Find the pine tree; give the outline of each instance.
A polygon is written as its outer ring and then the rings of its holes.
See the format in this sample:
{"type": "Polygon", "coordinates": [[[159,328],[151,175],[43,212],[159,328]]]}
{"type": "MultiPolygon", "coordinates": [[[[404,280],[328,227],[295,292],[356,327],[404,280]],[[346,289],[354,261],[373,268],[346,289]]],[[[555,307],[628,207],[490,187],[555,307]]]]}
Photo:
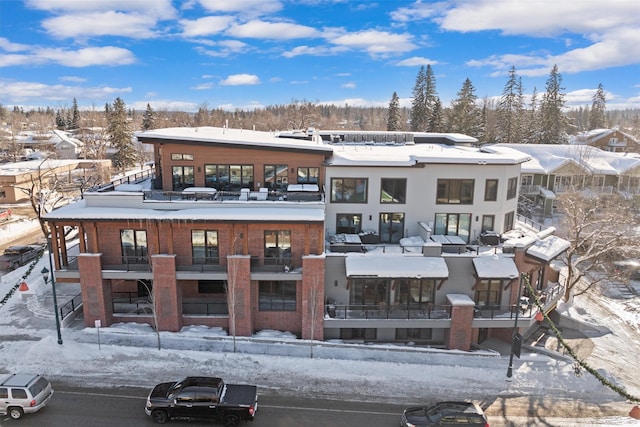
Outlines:
{"type": "Polygon", "coordinates": [[[562,82],[562,78],[558,70],[558,66],[554,65],[546,82],[546,91],[543,96],[540,107],[541,142],[548,144],[564,144],[568,142],[568,137],[566,133],[568,122],[563,110],[565,103],[562,82]]]}
{"type": "Polygon", "coordinates": [[[522,124],[522,143],[537,144],[541,143],[540,122],[538,107],[538,96],[537,89],[534,87],[531,98],[529,109],[525,112],[522,124]]]}
{"type": "Polygon", "coordinates": [[[426,73],[423,65],[418,72],[412,94],[413,96],[411,114],[411,130],[421,132],[425,130],[427,126],[427,115],[425,95],[426,81],[426,73]]]}
{"type": "Polygon", "coordinates": [[[441,103],[437,94],[435,78],[434,73],[430,65],[427,66],[425,73],[425,85],[424,89],[425,111],[427,118],[427,132],[438,132],[442,130],[434,126],[442,127],[442,120],[434,117],[435,113],[436,103],[441,103]]]}
{"type": "Polygon", "coordinates": [[[55,122],[56,120],[56,128],[60,130],[65,130],[66,126],[65,120],[63,116],[63,111],[59,110],[56,113],[55,122]]]}
{"type": "Polygon", "coordinates": [[[147,103],[146,109],[143,115],[142,125],[142,129],[145,131],[148,130],[155,129],[155,113],[153,109],[151,107],[149,103],[147,103]]]}
{"type": "Polygon", "coordinates": [[[429,117],[427,129],[429,129],[429,132],[444,132],[444,113],[441,102],[439,97],[436,97],[435,102],[434,100],[433,108],[429,117]]]}
{"type": "Polygon", "coordinates": [[[482,123],[482,112],[477,104],[477,97],[475,94],[475,89],[470,79],[468,77],[463,83],[461,90],[457,94],[457,98],[452,101],[451,107],[448,115],[447,122],[448,132],[460,133],[475,137],[482,135],[484,133],[482,123]]]}
{"type": "Polygon", "coordinates": [[[387,131],[399,131],[402,129],[401,124],[401,116],[400,111],[399,98],[396,92],[394,91],[389,105],[387,121],[387,131]]]}
{"type": "Polygon", "coordinates": [[[511,67],[508,79],[497,107],[496,115],[497,125],[497,130],[496,141],[503,143],[516,143],[521,142],[522,135],[521,134],[524,109],[523,100],[523,90],[521,81],[518,77],[514,66],[511,67]]]}
{"type": "Polygon", "coordinates": [[[79,112],[76,98],[74,96],[73,100],[73,104],[71,114],[70,124],[69,125],[69,129],[79,129],[80,125],[80,114],[79,112]]]}
{"type": "Polygon", "coordinates": [[[127,113],[124,101],[119,97],[115,99],[112,109],[110,109],[107,127],[107,132],[110,138],[110,142],[112,146],[116,151],[112,159],[115,170],[120,170],[123,175],[127,168],[135,165],[137,154],[132,142],[132,134],[129,128],[127,117],[127,113]]]}
{"type": "Polygon", "coordinates": [[[602,84],[600,83],[595,94],[594,94],[592,99],[593,101],[590,113],[589,114],[589,124],[588,126],[589,130],[598,129],[602,129],[606,127],[605,115],[606,105],[606,99],[602,84]]]}

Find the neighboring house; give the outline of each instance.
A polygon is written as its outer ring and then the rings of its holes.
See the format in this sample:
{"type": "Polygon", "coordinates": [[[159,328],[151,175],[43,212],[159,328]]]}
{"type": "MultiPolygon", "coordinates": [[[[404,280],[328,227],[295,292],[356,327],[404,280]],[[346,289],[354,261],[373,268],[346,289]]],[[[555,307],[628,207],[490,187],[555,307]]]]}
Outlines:
{"type": "Polygon", "coordinates": [[[60,138],[60,142],[55,145],[55,150],[58,158],[63,159],[76,159],[83,151],[84,143],[78,139],[70,137],[68,132],[57,130],[53,130],[53,133],[60,138]]]}
{"type": "Polygon", "coordinates": [[[618,193],[626,195],[640,195],[640,155],[607,152],[595,147],[585,145],[519,144],[496,144],[495,147],[506,147],[517,150],[529,156],[530,160],[522,164],[519,194],[532,200],[534,204],[542,207],[543,215],[547,217],[552,215],[557,195],[568,190],[589,190],[595,193],[606,194],[618,193]]]}
{"type": "Polygon", "coordinates": [[[589,131],[583,132],[571,138],[571,144],[576,144],[587,145],[599,148],[604,151],[620,153],[640,153],[640,142],[632,136],[617,129],[596,129],[589,131]]]}
{"type": "Polygon", "coordinates": [[[218,326],[243,337],[263,329],[287,330],[305,339],[334,339],[425,344],[465,350],[491,336],[511,340],[516,310],[521,310],[519,329],[524,332],[536,324],[538,309],[519,300],[519,294],[533,298],[526,282],[543,301],[545,312],[553,309],[562,293],[559,275],[549,264],[569,246],[547,230],[523,227],[516,219],[520,168],[531,157],[508,147],[474,147],[475,139],[459,135],[390,132],[352,133],[324,131],[279,134],[234,129],[201,127],[160,129],[137,134],[140,142],[154,146],[156,178],[153,187],[123,186],[110,193],[86,193],[83,200],[45,215],[51,229],[57,281],[80,282],[85,324],[92,327],[97,319],[105,326],[118,322],[154,322],[153,307],[159,330],[178,331],[185,325],[218,326]],[[80,237],[78,251],[68,248],[62,234],[65,227],[77,227],[80,237]]]}
{"type": "Polygon", "coordinates": [[[13,204],[28,201],[29,197],[29,192],[32,188],[37,189],[40,183],[39,174],[46,187],[69,182],[76,178],[81,178],[92,175],[101,176],[110,176],[109,172],[111,165],[110,160],[94,160],[90,161],[63,159],[40,159],[11,163],[0,163],[0,204],[13,204]]]}

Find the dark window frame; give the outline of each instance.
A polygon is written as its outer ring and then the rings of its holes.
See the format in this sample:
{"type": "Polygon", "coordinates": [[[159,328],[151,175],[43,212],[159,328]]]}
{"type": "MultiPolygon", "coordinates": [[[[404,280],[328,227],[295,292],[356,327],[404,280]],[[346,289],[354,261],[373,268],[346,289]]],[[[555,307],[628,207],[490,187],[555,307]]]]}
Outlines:
{"type": "Polygon", "coordinates": [[[336,177],[331,179],[330,185],[331,201],[333,203],[362,203],[366,204],[368,201],[368,178],[354,178],[348,177],[344,178],[336,177]]]}
{"type": "Polygon", "coordinates": [[[287,265],[291,268],[292,234],[290,230],[264,230],[263,237],[264,263],[270,265],[287,265]]]}
{"type": "Polygon", "coordinates": [[[498,279],[481,279],[476,286],[474,297],[475,304],[481,308],[496,308],[500,306],[502,295],[502,280],[498,279]]]}
{"type": "Polygon", "coordinates": [[[517,196],[518,186],[518,177],[508,178],[507,189],[507,200],[513,199],[517,196]]]}
{"type": "Polygon", "coordinates": [[[191,230],[192,264],[220,264],[219,253],[219,238],[217,230],[191,230]],[[196,245],[196,233],[198,234],[202,233],[202,245],[196,245]],[[201,248],[203,254],[199,256],[195,253],[197,252],[196,248],[201,248]],[[215,244],[211,243],[215,240],[215,244]]]}
{"type": "Polygon", "coordinates": [[[146,230],[132,229],[120,229],[120,239],[122,256],[126,263],[131,263],[140,264],[148,262],[148,239],[146,230]],[[131,238],[123,239],[124,235],[129,233],[133,236],[131,238]],[[131,241],[131,246],[125,246],[125,242],[131,241]],[[143,240],[145,244],[141,244],[143,240]]]}
{"type": "Polygon", "coordinates": [[[475,181],[474,179],[438,179],[437,184],[436,204],[446,204],[469,205],[473,204],[475,181]]]}
{"type": "Polygon", "coordinates": [[[306,183],[313,184],[320,184],[320,167],[297,167],[297,183],[300,184],[306,183]]]}
{"type": "Polygon", "coordinates": [[[336,216],[336,234],[359,234],[362,230],[362,214],[338,213],[336,216]],[[344,226],[344,221],[340,221],[344,218],[348,223],[344,226]]]}
{"type": "Polygon", "coordinates": [[[263,166],[264,176],[264,187],[266,187],[273,191],[286,190],[289,183],[289,171],[288,164],[266,164],[263,166]]]}
{"type": "Polygon", "coordinates": [[[485,190],[484,201],[497,201],[498,197],[498,179],[487,179],[485,182],[485,190]]]}
{"type": "Polygon", "coordinates": [[[514,225],[515,215],[514,211],[511,211],[507,213],[506,212],[505,216],[503,228],[503,232],[507,232],[513,229],[514,225]]]}
{"type": "Polygon", "coordinates": [[[407,178],[381,178],[380,187],[380,204],[406,204],[407,182],[407,178]],[[390,197],[385,197],[386,194],[390,197]]]}
{"type": "Polygon", "coordinates": [[[280,312],[293,312],[297,311],[297,285],[295,281],[259,281],[258,286],[258,311],[271,312],[275,311],[280,312]]]}

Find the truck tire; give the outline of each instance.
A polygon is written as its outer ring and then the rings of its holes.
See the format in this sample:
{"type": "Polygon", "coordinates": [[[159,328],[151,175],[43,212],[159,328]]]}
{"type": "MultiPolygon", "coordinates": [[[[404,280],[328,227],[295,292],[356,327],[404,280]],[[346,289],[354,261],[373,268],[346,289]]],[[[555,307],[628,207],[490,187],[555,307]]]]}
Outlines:
{"type": "Polygon", "coordinates": [[[166,423],[169,419],[167,412],[163,410],[157,409],[158,410],[153,410],[151,414],[152,419],[155,423],[162,424],[166,423]]]}
{"type": "Polygon", "coordinates": [[[240,418],[238,415],[234,414],[225,414],[223,418],[223,423],[225,427],[237,427],[240,423],[240,418]]]}
{"type": "Polygon", "coordinates": [[[8,409],[8,413],[11,419],[16,420],[20,419],[23,415],[24,413],[21,407],[11,407],[8,409]]]}
{"type": "Polygon", "coordinates": [[[11,268],[10,268],[12,271],[15,270],[20,267],[20,263],[18,262],[14,262],[11,266],[11,268]]]}

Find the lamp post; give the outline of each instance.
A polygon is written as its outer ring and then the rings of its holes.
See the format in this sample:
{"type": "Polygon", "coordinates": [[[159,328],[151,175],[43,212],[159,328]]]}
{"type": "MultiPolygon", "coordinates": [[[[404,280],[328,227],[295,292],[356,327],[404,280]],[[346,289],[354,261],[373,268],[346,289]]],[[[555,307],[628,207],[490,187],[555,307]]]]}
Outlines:
{"type": "Polygon", "coordinates": [[[522,289],[523,281],[525,273],[523,272],[520,273],[518,290],[516,302],[516,310],[514,324],[513,328],[512,337],[510,356],[509,363],[506,376],[508,381],[512,377],[513,373],[513,365],[514,351],[516,346],[516,342],[518,343],[517,352],[518,359],[520,356],[520,347],[522,338],[518,332],[518,321],[520,309],[520,297],[522,289]]]}
{"type": "MultiPolygon", "coordinates": [[[[51,249],[50,238],[48,238],[47,243],[49,251],[49,262],[51,270],[51,282],[53,293],[53,297],[55,314],[57,334],[57,343],[62,346],[63,343],[61,332],[60,316],[58,310],[55,280],[53,272],[53,267],[51,257],[51,249]]],[[[45,284],[47,284],[49,280],[49,270],[45,267],[41,271],[45,284]]]]}

